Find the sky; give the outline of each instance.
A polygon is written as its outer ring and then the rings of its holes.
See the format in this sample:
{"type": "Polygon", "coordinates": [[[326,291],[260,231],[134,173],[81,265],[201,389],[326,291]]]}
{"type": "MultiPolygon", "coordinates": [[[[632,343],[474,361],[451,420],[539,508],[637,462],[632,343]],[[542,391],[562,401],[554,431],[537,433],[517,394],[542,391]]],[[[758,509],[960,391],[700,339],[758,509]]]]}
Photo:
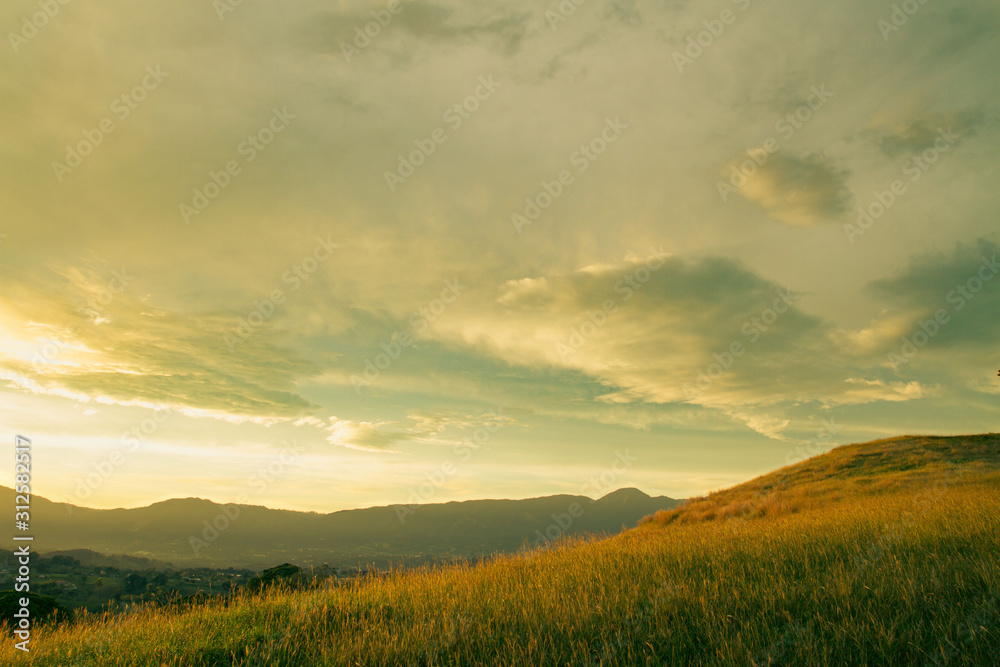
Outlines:
{"type": "Polygon", "coordinates": [[[11,0],[1,7],[0,88],[0,424],[9,444],[18,434],[32,440],[34,494],[90,507],[135,507],[179,496],[324,512],[356,507],[571,493],[598,497],[622,486],[684,499],[729,486],[841,444],[906,434],[956,434],[998,431],[1000,176],[1000,5],[990,1],[796,3],[789,0],[511,2],[246,0],[155,3],[11,0]]]}

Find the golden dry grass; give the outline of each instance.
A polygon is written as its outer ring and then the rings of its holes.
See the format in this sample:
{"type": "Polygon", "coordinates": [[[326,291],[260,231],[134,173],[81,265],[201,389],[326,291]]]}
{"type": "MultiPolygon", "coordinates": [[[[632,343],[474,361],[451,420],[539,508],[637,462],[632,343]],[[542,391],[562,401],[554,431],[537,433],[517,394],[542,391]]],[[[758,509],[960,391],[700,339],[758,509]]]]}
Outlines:
{"type": "MultiPolygon", "coordinates": [[[[963,439],[922,438],[896,439],[846,447],[653,517],[638,528],[608,540],[574,540],[547,551],[503,557],[484,565],[416,570],[301,591],[276,590],[217,601],[193,609],[145,608],[133,614],[82,618],[76,625],[39,629],[33,639],[32,665],[697,665],[991,664],[1000,649],[1000,566],[1000,437],[977,436],[963,439]]],[[[12,665],[26,660],[7,643],[0,650],[0,661],[12,665]]]]}

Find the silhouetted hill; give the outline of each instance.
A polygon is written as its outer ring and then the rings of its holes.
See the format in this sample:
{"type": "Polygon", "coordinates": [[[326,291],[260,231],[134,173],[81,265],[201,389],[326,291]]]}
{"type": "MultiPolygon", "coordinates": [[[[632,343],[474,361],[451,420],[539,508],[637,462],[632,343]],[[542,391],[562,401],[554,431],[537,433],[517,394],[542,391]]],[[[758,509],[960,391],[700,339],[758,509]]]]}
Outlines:
{"type": "Polygon", "coordinates": [[[76,559],[84,567],[113,567],[123,570],[147,570],[152,569],[161,570],[174,567],[169,562],[125,554],[104,554],[88,549],[72,549],[45,553],[44,557],[66,556],[76,559]]]}
{"type": "MultiPolygon", "coordinates": [[[[675,507],[680,501],[665,497],[651,497],[635,489],[621,489],[596,501],[582,496],[562,495],[520,500],[482,500],[413,506],[392,506],[340,511],[328,514],[269,509],[261,506],[223,506],[208,500],[192,498],[166,500],[143,508],[100,510],[53,502],[35,495],[32,499],[32,523],[36,551],[47,553],[85,548],[106,553],[130,554],[170,562],[177,567],[209,566],[262,568],[286,561],[302,564],[326,563],[342,567],[382,565],[403,560],[413,563],[455,558],[474,558],[516,550],[526,543],[533,545],[566,534],[583,532],[615,533],[654,512],[675,507]]],[[[0,502],[13,506],[13,490],[0,486],[0,502]]]]}

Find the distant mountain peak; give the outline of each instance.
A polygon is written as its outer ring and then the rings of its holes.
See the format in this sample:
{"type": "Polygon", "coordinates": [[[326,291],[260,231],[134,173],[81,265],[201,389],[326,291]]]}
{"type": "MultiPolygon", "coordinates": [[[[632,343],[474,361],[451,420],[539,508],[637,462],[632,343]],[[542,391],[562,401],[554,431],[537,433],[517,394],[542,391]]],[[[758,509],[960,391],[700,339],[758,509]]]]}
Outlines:
{"type": "Polygon", "coordinates": [[[599,499],[598,502],[609,502],[620,503],[640,501],[646,501],[650,499],[650,496],[638,489],[629,487],[630,488],[622,488],[607,494],[599,499]]]}
{"type": "Polygon", "coordinates": [[[207,499],[191,497],[185,498],[173,498],[153,503],[147,507],[151,509],[163,509],[176,510],[181,509],[188,510],[219,506],[215,502],[207,499]]]}

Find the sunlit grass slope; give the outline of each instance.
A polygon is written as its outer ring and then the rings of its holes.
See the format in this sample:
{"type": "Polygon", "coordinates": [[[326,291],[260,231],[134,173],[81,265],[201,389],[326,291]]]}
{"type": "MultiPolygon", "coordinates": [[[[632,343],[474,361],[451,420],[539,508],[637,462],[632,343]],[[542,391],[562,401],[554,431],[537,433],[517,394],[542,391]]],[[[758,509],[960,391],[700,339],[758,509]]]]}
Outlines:
{"type": "MultiPolygon", "coordinates": [[[[576,541],[552,550],[503,558],[482,566],[413,571],[299,592],[273,591],[186,610],[150,608],[129,616],[85,618],[76,625],[39,631],[34,640],[33,665],[693,665],[996,664],[1000,653],[1000,435],[949,438],[907,437],[845,447],[656,516],[633,530],[604,541],[576,541]]],[[[0,663],[22,660],[7,642],[0,653],[0,663]]]]}

